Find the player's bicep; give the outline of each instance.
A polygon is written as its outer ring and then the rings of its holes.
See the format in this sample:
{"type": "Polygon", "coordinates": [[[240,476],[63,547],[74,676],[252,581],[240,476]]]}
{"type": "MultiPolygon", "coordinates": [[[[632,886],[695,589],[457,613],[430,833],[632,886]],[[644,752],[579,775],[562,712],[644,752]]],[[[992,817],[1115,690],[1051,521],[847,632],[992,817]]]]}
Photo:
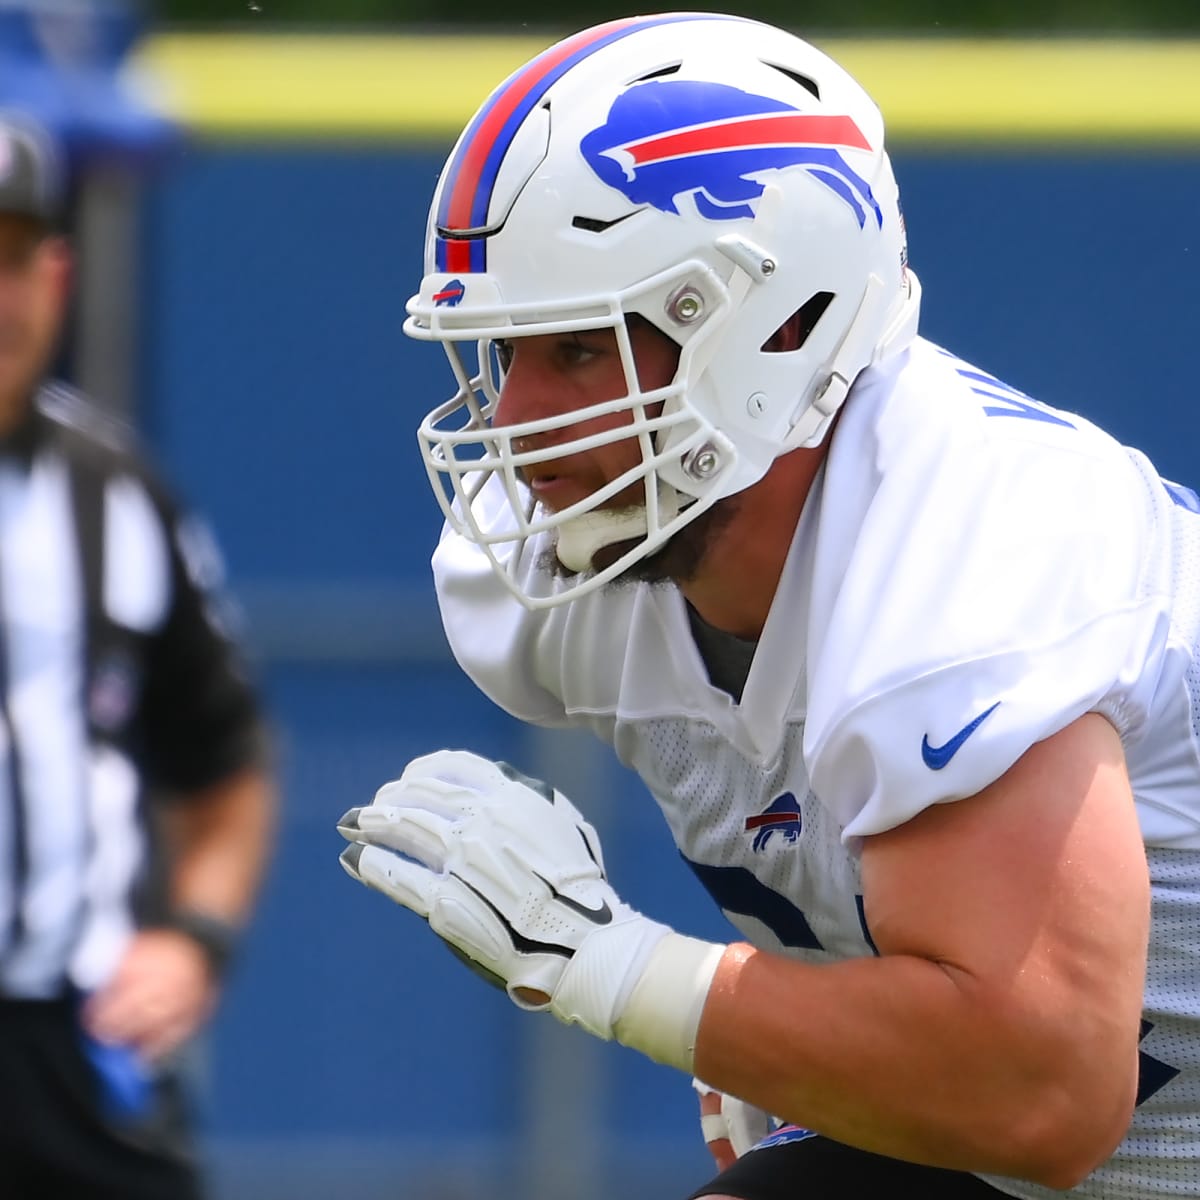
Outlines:
{"type": "Polygon", "coordinates": [[[902,826],[864,841],[863,859],[865,915],[875,943],[882,954],[910,954],[938,962],[990,1001],[1062,1011],[1063,1004],[1089,1005],[1100,996],[1115,1027],[1134,1031],[1140,1010],[1148,929],[1149,887],[1144,851],[1118,734],[1104,718],[1090,713],[1029,750],[1005,775],[973,797],[930,808],[902,826]]]}

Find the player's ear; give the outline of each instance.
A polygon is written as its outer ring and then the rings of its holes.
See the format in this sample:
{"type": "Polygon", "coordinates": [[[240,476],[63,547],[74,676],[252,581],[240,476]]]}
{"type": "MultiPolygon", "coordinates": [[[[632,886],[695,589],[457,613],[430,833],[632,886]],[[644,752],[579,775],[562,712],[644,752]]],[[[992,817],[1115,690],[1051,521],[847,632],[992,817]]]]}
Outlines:
{"type": "Polygon", "coordinates": [[[55,233],[46,237],[40,249],[43,265],[49,284],[55,295],[59,308],[65,311],[74,282],[75,272],[75,260],[69,243],[66,237],[55,233]]]}

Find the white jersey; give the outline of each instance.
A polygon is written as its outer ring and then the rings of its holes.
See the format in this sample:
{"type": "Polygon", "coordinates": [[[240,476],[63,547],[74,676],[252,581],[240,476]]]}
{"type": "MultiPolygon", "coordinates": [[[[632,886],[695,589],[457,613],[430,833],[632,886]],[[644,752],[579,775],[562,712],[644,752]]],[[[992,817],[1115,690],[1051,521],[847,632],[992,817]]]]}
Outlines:
{"type": "MultiPolygon", "coordinates": [[[[476,548],[447,532],[433,559],[448,640],[464,669],[501,707],[529,722],[592,728],[646,781],[685,859],[732,922],[755,945],[817,962],[875,953],[864,915],[857,849],[861,838],[899,825],[927,807],[971,796],[999,777],[1031,746],[1091,711],[1105,714],[1121,735],[1148,853],[1153,901],[1138,1107],[1117,1154],[1072,1193],[1089,1197],[1200,1196],[1200,683],[1200,503],[1189,490],[1160,480],[1148,460],[1079,417],[1040,404],[920,339],[908,353],[859,377],[805,508],[739,703],[709,682],[680,593],[674,587],[624,586],[585,595],[565,606],[531,613],[514,601],[476,548]]],[[[558,585],[528,552],[523,587],[544,594],[558,585]]],[[[991,1179],[1004,1192],[1031,1199],[1062,1194],[1019,1181],[991,1179]]],[[[494,526],[510,520],[502,496],[484,491],[494,526]]]]}

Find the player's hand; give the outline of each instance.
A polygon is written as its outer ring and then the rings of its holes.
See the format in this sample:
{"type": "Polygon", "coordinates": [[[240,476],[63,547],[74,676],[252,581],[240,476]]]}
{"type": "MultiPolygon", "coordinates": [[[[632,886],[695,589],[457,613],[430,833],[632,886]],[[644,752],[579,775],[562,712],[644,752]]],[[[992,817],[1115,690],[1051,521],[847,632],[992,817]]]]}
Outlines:
{"type": "Polygon", "coordinates": [[[702,1133],[719,1171],[725,1170],[759,1141],[771,1132],[771,1119],[766,1112],[746,1102],[713,1089],[698,1080],[693,1080],[693,1085],[699,1094],[702,1133]]]}
{"type": "Polygon", "coordinates": [[[339,859],[349,875],[417,913],[465,961],[526,1009],[548,1009],[566,1023],[577,1023],[600,1037],[611,1038],[615,1021],[656,944],[670,931],[624,905],[606,880],[598,836],[565,795],[508,767],[462,751],[442,751],[412,761],[399,779],[382,787],[370,806],[350,809],[338,822],[339,832],[352,843],[339,859]]]}
{"type": "Polygon", "coordinates": [[[113,978],[87,1000],[82,1016],[87,1032],[102,1042],[133,1046],[147,1062],[164,1058],[195,1033],[207,1019],[215,1006],[217,989],[204,953],[194,940],[179,931],[167,929],[146,929],[133,936],[113,978]]]}

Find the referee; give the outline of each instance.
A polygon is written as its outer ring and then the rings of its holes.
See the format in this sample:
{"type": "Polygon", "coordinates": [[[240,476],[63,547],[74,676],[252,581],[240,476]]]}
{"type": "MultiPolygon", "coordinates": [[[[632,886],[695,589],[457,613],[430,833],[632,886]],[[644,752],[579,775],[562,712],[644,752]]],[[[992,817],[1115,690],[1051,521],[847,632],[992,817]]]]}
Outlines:
{"type": "Polygon", "coordinates": [[[181,514],[125,433],[76,394],[45,379],[66,307],[70,261],[67,244],[57,230],[59,181],[51,148],[31,125],[0,118],[0,1197],[17,1200],[63,1195],[78,1200],[190,1200],[203,1195],[178,1076],[177,1053],[212,1013],[228,957],[250,909],[272,836],[274,797],[263,719],[222,622],[216,553],[199,528],[181,514]]]}

